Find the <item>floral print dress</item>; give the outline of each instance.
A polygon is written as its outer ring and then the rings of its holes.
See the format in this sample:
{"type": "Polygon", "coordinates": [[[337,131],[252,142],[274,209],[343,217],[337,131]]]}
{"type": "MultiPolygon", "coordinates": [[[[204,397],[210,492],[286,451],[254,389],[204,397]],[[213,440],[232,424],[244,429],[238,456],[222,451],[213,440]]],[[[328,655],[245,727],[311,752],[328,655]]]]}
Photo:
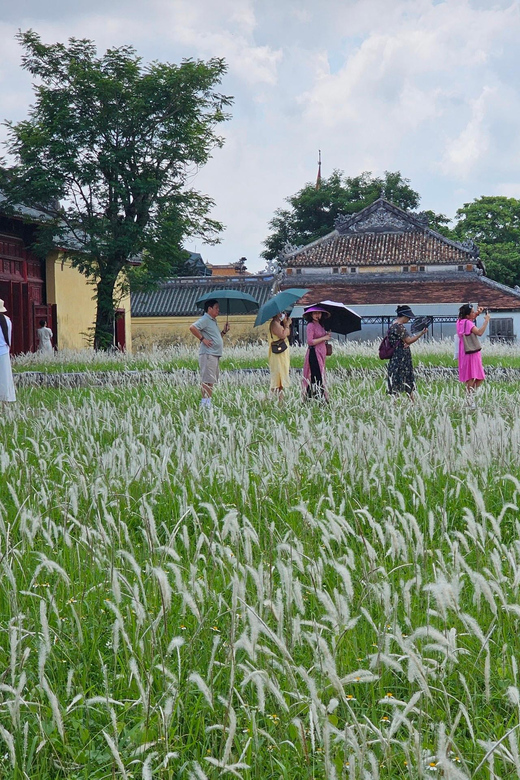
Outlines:
{"type": "Polygon", "coordinates": [[[398,323],[394,323],[389,327],[388,335],[390,343],[394,348],[394,352],[389,361],[388,368],[387,385],[389,394],[394,394],[405,392],[409,394],[413,392],[415,388],[415,383],[411,352],[409,346],[404,343],[404,339],[410,335],[403,324],[398,323]]]}

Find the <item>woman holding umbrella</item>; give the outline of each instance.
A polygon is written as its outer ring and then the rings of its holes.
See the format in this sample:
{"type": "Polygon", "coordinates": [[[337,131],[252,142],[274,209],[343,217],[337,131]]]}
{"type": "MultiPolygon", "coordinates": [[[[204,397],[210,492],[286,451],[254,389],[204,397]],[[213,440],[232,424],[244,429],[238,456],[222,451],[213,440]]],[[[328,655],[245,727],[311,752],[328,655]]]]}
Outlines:
{"type": "Polygon", "coordinates": [[[321,321],[331,317],[328,311],[318,305],[307,307],[303,315],[308,323],[306,333],[308,348],[305,356],[302,387],[304,396],[308,398],[317,398],[321,400],[328,400],[328,395],[326,387],[325,361],[326,357],[326,344],[331,338],[330,332],[326,331],[321,321]]]}
{"type": "Polygon", "coordinates": [[[255,321],[255,328],[270,320],[268,333],[269,351],[268,359],[271,377],[270,382],[271,391],[278,393],[279,398],[282,397],[284,388],[288,386],[290,382],[289,378],[290,356],[288,338],[290,333],[291,319],[285,314],[285,310],[293,307],[294,303],[310,291],[306,288],[289,288],[278,293],[261,306],[255,321]]]}
{"type": "Polygon", "coordinates": [[[290,382],[289,374],[290,364],[290,351],[288,338],[290,333],[291,320],[283,311],[273,317],[270,322],[268,334],[269,346],[269,355],[268,359],[270,374],[270,388],[272,392],[278,394],[279,399],[282,398],[284,389],[289,386],[290,382]]]}

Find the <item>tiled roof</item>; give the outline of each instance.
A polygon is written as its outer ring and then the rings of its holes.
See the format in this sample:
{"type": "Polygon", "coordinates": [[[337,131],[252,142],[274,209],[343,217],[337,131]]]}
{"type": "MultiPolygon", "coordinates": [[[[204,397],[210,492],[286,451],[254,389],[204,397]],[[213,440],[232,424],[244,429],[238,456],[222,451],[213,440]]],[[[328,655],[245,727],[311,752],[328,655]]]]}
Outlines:
{"type": "MultiPolygon", "coordinates": [[[[406,274],[356,274],[354,278],[334,276],[305,277],[305,286],[311,288],[301,301],[301,306],[322,300],[335,300],[351,307],[364,305],[385,304],[433,304],[450,303],[459,304],[470,301],[493,310],[520,310],[520,291],[512,289],[472,272],[449,272],[436,274],[421,274],[420,278],[406,274]]],[[[290,287],[294,284],[294,277],[286,277],[281,284],[282,289],[290,287]]]]}
{"type": "Polygon", "coordinates": [[[384,198],[380,198],[354,215],[338,217],[335,222],[336,230],[306,246],[286,253],[285,260],[288,267],[374,266],[417,265],[454,265],[478,262],[478,248],[471,242],[464,245],[449,239],[429,228],[427,215],[410,213],[392,204],[384,198]]]}
{"type": "Polygon", "coordinates": [[[477,262],[469,250],[458,246],[453,242],[444,241],[431,231],[417,230],[416,232],[396,233],[364,233],[349,235],[340,235],[335,231],[312,245],[287,259],[287,266],[294,267],[370,266],[429,265],[457,265],[477,262]]]}
{"type": "Polygon", "coordinates": [[[131,297],[131,317],[188,316],[198,316],[201,312],[201,308],[195,305],[195,301],[203,295],[209,292],[216,292],[220,289],[237,289],[251,295],[258,300],[260,305],[266,302],[271,296],[274,280],[272,275],[264,276],[249,276],[244,278],[230,277],[221,277],[217,280],[213,277],[182,277],[170,280],[162,284],[156,290],[144,292],[132,292],[131,297]]]}

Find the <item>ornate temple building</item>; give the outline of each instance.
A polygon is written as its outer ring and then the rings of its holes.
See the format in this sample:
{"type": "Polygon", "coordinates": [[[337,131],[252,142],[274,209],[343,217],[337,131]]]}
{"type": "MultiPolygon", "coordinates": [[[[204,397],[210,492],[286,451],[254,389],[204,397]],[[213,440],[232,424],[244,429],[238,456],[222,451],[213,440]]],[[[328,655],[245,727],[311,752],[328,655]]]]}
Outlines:
{"type": "Polygon", "coordinates": [[[363,330],[349,338],[374,338],[379,335],[399,304],[408,304],[418,313],[434,316],[433,336],[439,337],[453,334],[458,307],[469,302],[489,308],[492,312],[489,334],[490,338],[514,340],[520,332],[520,290],[507,287],[487,278],[479,256],[478,247],[472,242],[460,243],[452,241],[428,227],[425,215],[408,213],[381,198],[357,214],[336,219],[335,231],[314,242],[286,253],[283,259],[285,269],[279,288],[300,287],[311,288],[301,303],[305,305],[322,300],[336,300],[356,310],[364,319],[363,330]]]}

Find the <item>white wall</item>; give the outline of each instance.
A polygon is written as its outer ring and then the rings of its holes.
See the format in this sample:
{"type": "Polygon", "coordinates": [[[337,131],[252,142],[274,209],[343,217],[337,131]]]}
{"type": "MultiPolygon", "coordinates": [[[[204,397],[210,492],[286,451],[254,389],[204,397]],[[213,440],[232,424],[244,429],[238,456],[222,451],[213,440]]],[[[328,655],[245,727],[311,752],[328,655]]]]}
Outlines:
{"type": "MultiPolygon", "coordinates": [[[[465,302],[458,304],[421,304],[410,301],[405,301],[417,316],[433,315],[457,317],[460,306],[465,302]]],[[[348,335],[346,340],[353,341],[361,341],[379,339],[386,331],[386,327],[382,325],[362,324],[362,330],[348,335]]],[[[352,307],[361,316],[388,316],[395,317],[396,305],[392,304],[376,304],[352,307]]],[[[435,323],[429,331],[429,335],[436,339],[445,338],[452,338],[456,331],[456,322],[451,323],[435,323]]],[[[520,343],[520,312],[503,311],[505,312],[491,312],[491,318],[513,318],[514,333],[517,343],[520,343]]],[[[295,307],[292,317],[302,317],[303,307],[295,307]]],[[[482,338],[483,342],[489,336],[489,326],[482,338]]],[[[483,323],[483,315],[477,322],[478,327],[483,323]]],[[[471,304],[476,307],[476,301],[471,304]]],[[[345,336],[339,339],[344,340],[345,336]]]]}

